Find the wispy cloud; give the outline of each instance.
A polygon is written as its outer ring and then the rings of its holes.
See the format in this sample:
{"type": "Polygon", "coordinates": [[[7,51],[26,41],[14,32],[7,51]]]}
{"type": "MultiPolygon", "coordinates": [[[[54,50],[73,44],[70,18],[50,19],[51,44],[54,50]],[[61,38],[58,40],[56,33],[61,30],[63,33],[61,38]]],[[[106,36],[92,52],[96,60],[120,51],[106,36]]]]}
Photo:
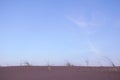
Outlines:
{"type": "Polygon", "coordinates": [[[69,16],[66,16],[67,19],[70,20],[70,21],[81,29],[83,29],[81,30],[85,32],[84,33],[87,38],[88,43],[87,41],[88,47],[90,51],[91,52],[96,55],[99,56],[100,55],[100,51],[98,49],[93,43],[92,40],[91,42],[88,34],[89,32],[90,34],[91,30],[90,28],[92,28],[98,25],[99,24],[94,23],[91,19],[91,21],[87,21],[86,19],[82,20],[81,18],[81,20],[75,19],[69,16]],[[87,35],[86,36],[86,34],[87,34],[87,35]]]}
{"type": "Polygon", "coordinates": [[[100,56],[101,53],[99,49],[90,41],[88,43],[89,48],[91,52],[98,56],[100,56]]]}
{"type": "Polygon", "coordinates": [[[67,19],[77,26],[82,30],[85,35],[88,34],[86,35],[91,34],[92,34],[96,32],[96,30],[95,30],[98,25],[98,24],[93,21],[92,19],[88,21],[88,20],[84,18],[82,19],[76,19],[72,17],[68,16],[66,16],[67,19]]]}
{"type": "Polygon", "coordinates": [[[73,18],[69,16],[66,16],[66,18],[78,26],[82,28],[87,28],[97,26],[97,24],[91,21],[79,20],[73,18]]]}
{"type": "Polygon", "coordinates": [[[82,28],[84,28],[88,26],[88,24],[86,22],[77,20],[69,16],[66,16],[66,18],[78,26],[82,28]]]}

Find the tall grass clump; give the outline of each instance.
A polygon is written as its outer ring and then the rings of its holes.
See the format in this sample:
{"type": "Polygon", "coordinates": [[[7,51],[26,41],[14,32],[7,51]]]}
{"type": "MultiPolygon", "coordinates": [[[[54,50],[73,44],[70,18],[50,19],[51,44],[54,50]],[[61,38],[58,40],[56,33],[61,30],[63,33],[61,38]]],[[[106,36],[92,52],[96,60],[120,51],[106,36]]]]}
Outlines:
{"type": "Polygon", "coordinates": [[[66,65],[68,67],[73,67],[74,65],[69,62],[67,62],[66,65]]]}
{"type": "Polygon", "coordinates": [[[48,62],[47,67],[48,71],[51,71],[52,69],[50,64],[48,62]]]}
{"type": "Polygon", "coordinates": [[[85,62],[87,67],[89,66],[89,61],[88,58],[85,62]]]}
{"type": "Polygon", "coordinates": [[[119,67],[117,67],[111,59],[107,57],[105,57],[109,62],[111,66],[111,68],[110,68],[106,71],[115,72],[120,72],[119,67]]]}
{"type": "Polygon", "coordinates": [[[32,66],[27,60],[25,63],[24,61],[24,66],[32,66]]]}
{"type": "Polygon", "coordinates": [[[73,66],[75,66],[69,62],[68,61],[65,65],[68,69],[69,70],[71,71],[73,66]]]}

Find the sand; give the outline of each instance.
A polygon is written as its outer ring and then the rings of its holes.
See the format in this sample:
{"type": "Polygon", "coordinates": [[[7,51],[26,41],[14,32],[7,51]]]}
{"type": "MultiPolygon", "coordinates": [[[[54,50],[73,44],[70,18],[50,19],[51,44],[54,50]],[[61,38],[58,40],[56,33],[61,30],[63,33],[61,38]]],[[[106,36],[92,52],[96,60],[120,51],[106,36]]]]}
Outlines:
{"type": "Polygon", "coordinates": [[[71,66],[73,67],[69,66],[13,66],[9,67],[0,67],[0,80],[120,80],[120,67],[114,67],[116,68],[110,67],[90,67],[71,66]]]}

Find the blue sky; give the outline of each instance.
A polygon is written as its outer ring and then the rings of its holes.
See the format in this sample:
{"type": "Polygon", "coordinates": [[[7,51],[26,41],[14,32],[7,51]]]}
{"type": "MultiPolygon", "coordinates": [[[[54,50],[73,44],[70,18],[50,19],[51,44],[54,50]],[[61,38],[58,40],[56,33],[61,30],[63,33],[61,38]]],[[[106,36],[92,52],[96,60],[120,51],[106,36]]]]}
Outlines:
{"type": "Polygon", "coordinates": [[[18,65],[27,61],[34,65],[45,65],[49,63],[49,64],[56,65],[63,65],[67,62],[69,62],[75,65],[85,65],[85,61],[89,59],[90,65],[111,65],[109,60],[104,57],[107,57],[112,60],[115,64],[116,65],[120,65],[120,1],[118,0],[0,0],[0,65],[18,65]]]}

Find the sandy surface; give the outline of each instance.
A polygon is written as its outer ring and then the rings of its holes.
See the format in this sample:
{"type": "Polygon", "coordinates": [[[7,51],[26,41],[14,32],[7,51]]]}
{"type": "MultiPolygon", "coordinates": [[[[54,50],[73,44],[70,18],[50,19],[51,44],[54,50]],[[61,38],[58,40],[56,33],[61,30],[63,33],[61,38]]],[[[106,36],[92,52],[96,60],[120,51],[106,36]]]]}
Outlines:
{"type": "Polygon", "coordinates": [[[0,80],[120,80],[120,67],[113,68],[111,67],[77,67],[73,66],[75,67],[58,66],[49,67],[47,66],[17,66],[15,67],[0,67],[0,80]]]}

